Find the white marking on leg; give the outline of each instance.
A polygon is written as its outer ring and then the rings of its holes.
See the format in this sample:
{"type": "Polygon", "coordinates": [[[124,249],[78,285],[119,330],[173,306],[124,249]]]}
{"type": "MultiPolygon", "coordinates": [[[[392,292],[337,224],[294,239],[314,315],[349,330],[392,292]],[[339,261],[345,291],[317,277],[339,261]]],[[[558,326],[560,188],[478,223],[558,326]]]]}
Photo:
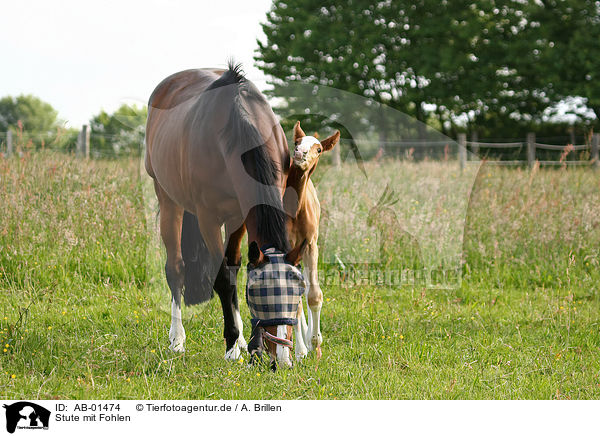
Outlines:
{"type": "Polygon", "coordinates": [[[320,320],[321,304],[315,308],[310,308],[310,316],[312,319],[313,330],[312,330],[310,338],[311,349],[315,349],[321,345],[323,341],[321,332],[320,331],[320,320]]]}
{"type": "Polygon", "coordinates": [[[300,300],[298,308],[297,317],[297,323],[294,327],[294,334],[295,338],[294,347],[296,360],[299,361],[306,356],[308,352],[307,348],[305,344],[305,335],[307,331],[306,321],[304,316],[302,299],[300,300]]]}
{"type": "Polygon", "coordinates": [[[225,356],[224,355],[225,360],[236,361],[240,359],[241,353],[240,347],[238,345],[237,340],[236,342],[232,348],[226,351],[225,356]]]}
{"type": "MultiPolygon", "coordinates": [[[[304,336],[304,340],[305,346],[306,346],[308,351],[312,351],[312,347],[310,338],[312,337],[313,325],[312,317],[310,308],[308,305],[308,300],[307,302],[307,306],[308,310],[307,315],[307,330],[304,336]]],[[[308,295],[308,290],[310,285],[307,284],[307,293],[308,295]]]]}
{"type": "Polygon", "coordinates": [[[176,302],[174,298],[172,298],[171,323],[169,334],[170,344],[170,349],[175,352],[185,352],[185,344],[186,336],[184,328],[182,324],[181,305],[176,302]]]}
{"type": "Polygon", "coordinates": [[[307,298],[307,302],[312,301],[314,307],[309,304],[308,323],[308,334],[306,338],[306,342],[307,348],[311,351],[317,349],[322,343],[322,336],[320,330],[320,313],[322,305],[323,294],[318,283],[318,248],[315,242],[308,245],[308,250],[305,256],[306,260],[305,275],[308,279],[307,298]]]}
{"type": "MultiPolygon", "coordinates": [[[[292,367],[292,363],[290,357],[289,348],[276,344],[276,354],[278,363],[288,367],[292,367]]],[[[277,338],[287,339],[287,325],[278,325],[277,328],[277,338]]]]}
{"type": "Polygon", "coordinates": [[[239,309],[235,309],[234,316],[234,320],[235,324],[239,331],[239,335],[238,338],[237,343],[242,350],[247,351],[247,344],[243,335],[243,324],[239,309]]]}

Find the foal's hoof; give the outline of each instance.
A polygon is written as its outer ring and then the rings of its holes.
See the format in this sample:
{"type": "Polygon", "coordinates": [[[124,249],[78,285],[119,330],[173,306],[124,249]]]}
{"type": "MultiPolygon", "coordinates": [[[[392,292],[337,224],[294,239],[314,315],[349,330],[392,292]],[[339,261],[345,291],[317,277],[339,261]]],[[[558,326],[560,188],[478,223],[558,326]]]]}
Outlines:
{"type": "Polygon", "coordinates": [[[308,352],[308,350],[304,344],[303,341],[297,341],[295,345],[294,344],[295,350],[295,357],[298,362],[302,360],[303,358],[307,356],[308,352]]]}
{"type": "Polygon", "coordinates": [[[232,348],[226,351],[225,356],[224,355],[225,360],[234,361],[236,361],[240,359],[241,353],[240,347],[236,343],[232,348]]]}

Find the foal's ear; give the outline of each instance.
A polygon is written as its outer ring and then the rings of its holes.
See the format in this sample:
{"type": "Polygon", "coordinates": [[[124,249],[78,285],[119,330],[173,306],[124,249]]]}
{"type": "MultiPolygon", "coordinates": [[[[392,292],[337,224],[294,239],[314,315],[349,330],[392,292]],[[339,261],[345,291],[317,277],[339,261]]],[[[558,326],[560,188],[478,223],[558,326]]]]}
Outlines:
{"type": "Polygon", "coordinates": [[[321,142],[324,151],[328,151],[332,149],[339,141],[340,137],[340,132],[339,130],[334,133],[334,134],[327,138],[322,141],[321,142]]]}
{"type": "Polygon", "coordinates": [[[295,145],[302,137],[306,136],[304,132],[301,128],[300,125],[300,121],[297,121],[297,122],[294,127],[293,137],[293,141],[295,145]]]}
{"type": "Polygon", "coordinates": [[[249,247],[248,255],[249,261],[252,268],[257,268],[268,262],[268,259],[264,255],[258,246],[257,241],[252,241],[249,247]]]}
{"type": "Polygon", "coordinates": [[[286,262],[287,262],[295,266],[297,266],[299,263],[303,254],[305,248],[307,244],[307,239],[304,239],[301,243],[288,252],[285,257],[286,262]]]}

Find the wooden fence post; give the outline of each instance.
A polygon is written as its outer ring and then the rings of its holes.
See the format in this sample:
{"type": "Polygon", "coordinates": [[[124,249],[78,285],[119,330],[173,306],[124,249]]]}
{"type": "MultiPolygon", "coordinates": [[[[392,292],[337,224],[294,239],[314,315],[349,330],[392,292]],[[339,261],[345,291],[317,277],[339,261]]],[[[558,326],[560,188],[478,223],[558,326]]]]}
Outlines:
{"type": "Polygon", "coordinates": [[[83,125],[81,130],[78,136],[77,144],[77,148],[76,155],[83,158],[89,158],[90,140],[90,131],[89,126],[83,125]]]}
{"type": "Polygon", "coordinates": [[[473,131],[471,135],[471,152],[478,157],[479,157],[479,152],[478,135],[477,131],[473,131]]]}
{"type": "Polygon", "coordinates": [[[12,130],[8,130],[6,134],[6,140],[7,150],[6,155],[9,156],[13,153],[12,130]]]}
{"type": "Polygon", "coordinates": [[[459,133],[458,136],[458,151],[459,165],[461,172],[463,171],[466,164],[467,157],[466,140],[466,134],[464,133],[459,133]]]}
{"type": "Polygon", "coordinates": [[[591,149],[591,159],[593,168],[597,169],[600,165],[599,158],[600,136],[600,133],[595,133],[592,138],[591,149]]]}
{"type": "Polygon", "coordinates": [[[531,132],[527,134],[527,159],[529,168],[533,168],[535,161],[535,142],[536,140],[535,133],[531,132]]]}

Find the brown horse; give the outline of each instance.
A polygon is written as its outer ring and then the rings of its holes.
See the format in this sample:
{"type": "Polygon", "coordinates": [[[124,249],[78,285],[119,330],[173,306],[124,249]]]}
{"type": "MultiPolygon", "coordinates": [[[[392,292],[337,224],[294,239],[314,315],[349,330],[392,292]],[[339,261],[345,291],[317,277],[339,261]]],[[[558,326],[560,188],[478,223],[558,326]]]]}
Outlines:
{"type": "Polygon", "coordinates": [[[146,133],[146,170],[153,179],[160,208],[160,233],[168,255],[165,268],[167,282],[172,294],[172,317],[169,335],[171,350],[184,351],[185,333],[181,318],[181,294],[187,304],[197,304],[211,299],[213,287],[219,296],[223,310],[226,359],[238,359],[246,343],[243,336],[237,296],[237,275],[241,261],[240,244],[247,229],[249,242],[256,242],[259,247],[269,245],[283,252],[290,252],[282,201],[282,195],[290,163],[289,151],[284,133],[269,105],[255,86],[244,77],[239,65],[230,64],[227,70],[203,69],[189,70],[174,74],[161,82],[150,97],[146,133]],[[224,246],[221,231],[224,225],[226,241],[224,246]]]}

